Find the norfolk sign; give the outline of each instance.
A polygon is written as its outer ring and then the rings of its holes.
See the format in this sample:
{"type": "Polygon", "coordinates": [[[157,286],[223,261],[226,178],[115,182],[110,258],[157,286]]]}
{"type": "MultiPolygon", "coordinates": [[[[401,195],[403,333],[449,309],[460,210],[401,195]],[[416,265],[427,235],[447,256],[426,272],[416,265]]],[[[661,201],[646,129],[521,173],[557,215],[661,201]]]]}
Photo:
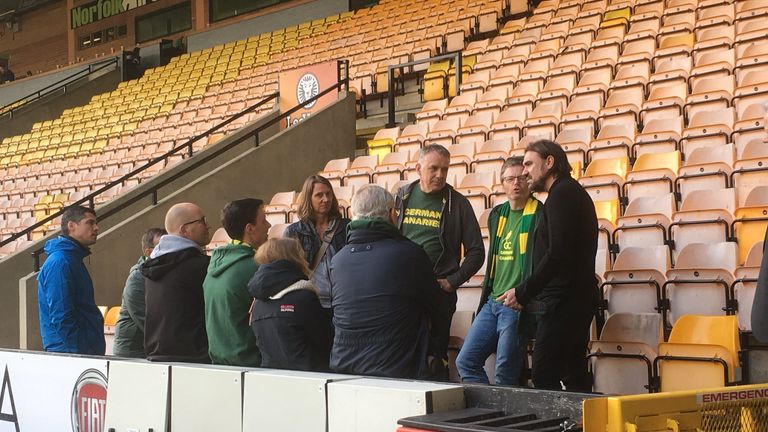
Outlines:
{"type": "Polygon", "coordinates": [[[73,29],[113,16],[123,13],[128,10],[147,5],[158,0],[98,0],[71,9],[71,28],[73,29]]]}

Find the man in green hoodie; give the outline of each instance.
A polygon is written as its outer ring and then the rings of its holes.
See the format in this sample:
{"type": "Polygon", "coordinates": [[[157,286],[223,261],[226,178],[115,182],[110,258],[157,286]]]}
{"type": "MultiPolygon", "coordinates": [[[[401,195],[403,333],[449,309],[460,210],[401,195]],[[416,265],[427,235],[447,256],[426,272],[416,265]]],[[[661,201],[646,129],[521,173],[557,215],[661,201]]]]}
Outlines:
{"type": "Polygon", "coordinates": [[[209,342],[209,354],[213,364],[218,364],[257,367],[261,364],[261,357],[249,321],[249,311],[252,299],[248,291],[247,284],[258,268],[254,260],[255,250],[266,241],[270,225],[266,218],[262,199],[242,199],[227,203],[222,212],[222,226],[233,241],[214,250],[211,259],[203,285],[205,301],[206,328],[209,342]]]}

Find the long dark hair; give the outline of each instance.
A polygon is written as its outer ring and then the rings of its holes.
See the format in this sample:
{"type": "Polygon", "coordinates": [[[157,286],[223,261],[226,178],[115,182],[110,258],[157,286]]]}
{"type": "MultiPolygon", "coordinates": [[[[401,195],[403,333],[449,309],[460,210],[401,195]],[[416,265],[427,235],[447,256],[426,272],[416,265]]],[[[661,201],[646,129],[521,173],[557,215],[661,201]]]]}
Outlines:
{"type": "Polygon", "coordinates": [[[539,140],[529,144],[524,151],[533,151],[540,155],[541,158],[545,159],[550,156],[554,157],[554,164],[549,173],[553,174],[557,177],[570,177],[571,175],[572,168],[567,158],[566,154],[560,145],[550,140],[539,140]]]}
{"type": "Polygon", "coordinates": [[[324,177],[317,175],[310,175],[305,181],[303,185],[298,199],[299,205],[297,213],[298,216],[301,221],[306,222],[310,221],[314,222],[316,218],[315,212],[312,206],[312,202],[311,200],[315,184],[322,184],[331,189],[332,195],[331,207],[329,213],[329,219],[341,218],[341,213],[336,195],[330,182],[324,177]]]}

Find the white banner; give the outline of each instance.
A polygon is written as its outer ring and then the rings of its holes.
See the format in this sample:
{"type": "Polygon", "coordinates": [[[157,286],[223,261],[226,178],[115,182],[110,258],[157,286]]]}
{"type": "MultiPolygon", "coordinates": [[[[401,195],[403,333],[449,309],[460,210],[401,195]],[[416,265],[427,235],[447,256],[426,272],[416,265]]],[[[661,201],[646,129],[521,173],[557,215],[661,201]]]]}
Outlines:
{"type": "Polygon", "coordinates": [[[0,351],[0,432],[102,432],[106,406],[107,382],[107,360],[74,356],[35,354],[26,352],[0,351]]]}

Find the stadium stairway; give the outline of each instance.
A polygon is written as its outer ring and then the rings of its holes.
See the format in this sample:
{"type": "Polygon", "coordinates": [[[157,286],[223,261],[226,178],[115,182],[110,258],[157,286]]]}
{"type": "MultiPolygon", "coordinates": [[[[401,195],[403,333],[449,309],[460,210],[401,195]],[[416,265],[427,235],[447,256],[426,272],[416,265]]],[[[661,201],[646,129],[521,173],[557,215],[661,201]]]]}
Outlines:
{"type": "MultiPolygon", "coordinates": [[[[120,305],[122,290],[127,272],[139,253],[137,246],[141,233],[150,227],[162,225],[165,213],[172,204],[185,201],[195,202],[203,208],[208,218],[212,235],[220,225],[219,213],[225,202],[245,196],[260,197],[266,200],[285,186],[299,188],[306,176],[319,170],[328,159],[351,156],[354,152],[355,134],[354,96],[348,94],[298,125],[279,133],[273,126],[261,133],[257,148],[252,137],[226,152],[207,160],[210,156],[240,138],[251,134],[278,114],[274,112],[227,136],[174,166],[97,209],[100,214],[113,213],[100,220],[101,234],[86,263],[94,283],[96,304],[120,305]],[[157,190],[157,205],[152,205],[152,190],[157,190]],[[180,176],[200,160],[206,161],[180,176]]],[[[6,324],[0,330],[0,346],[41,349],[37,312],[37,288],[31,252],[41,247],[53,234],[30,245],[21,253],[15,254],[0,262],[0,274],[5,275],[0,282],[0,315],[6,317],[6,324]]]]}

